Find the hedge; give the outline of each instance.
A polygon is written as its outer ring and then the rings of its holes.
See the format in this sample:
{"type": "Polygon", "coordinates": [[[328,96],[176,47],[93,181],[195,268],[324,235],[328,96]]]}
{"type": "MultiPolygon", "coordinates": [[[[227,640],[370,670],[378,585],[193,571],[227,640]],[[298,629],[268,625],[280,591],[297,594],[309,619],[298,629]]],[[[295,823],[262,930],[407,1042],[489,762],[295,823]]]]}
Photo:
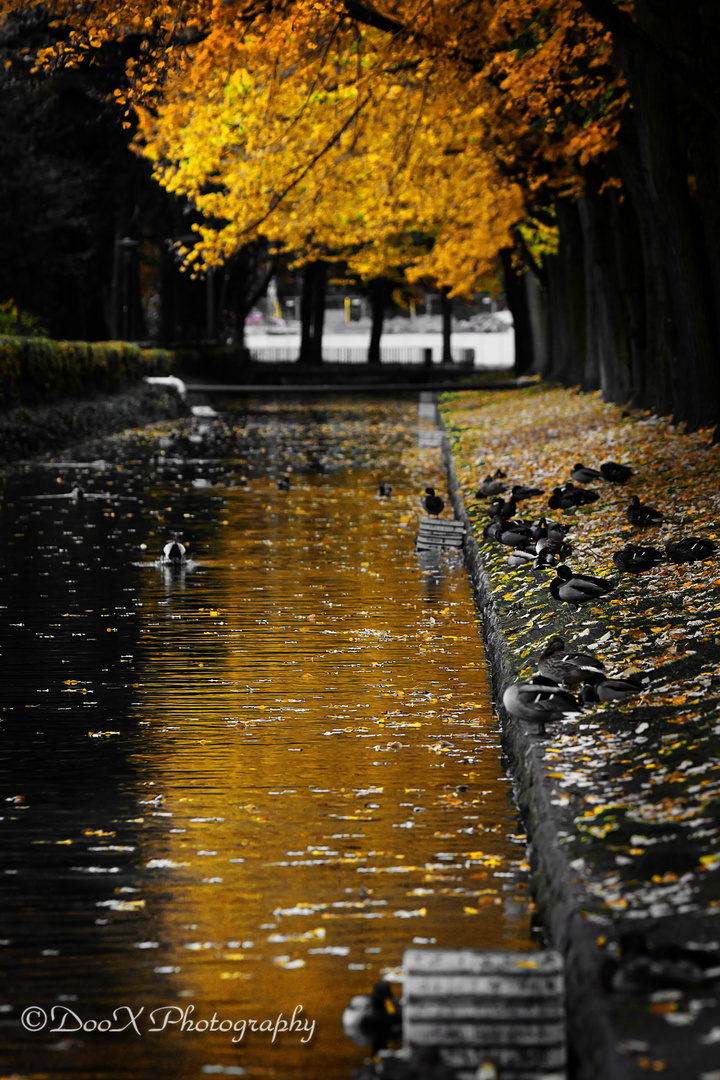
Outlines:
{"type": "Polygon", "coordinates": [[[0,408],[8,408],[18,404],[31,404],[51,400],[63,395],[90,392],[112,392],[139,381],[145,376],[169,374],[172,353],[161,349],[143,349],[131,343],[111,341],[94,343],[57,341],[39,337],[20,337],[0,336],[0,408]]]}

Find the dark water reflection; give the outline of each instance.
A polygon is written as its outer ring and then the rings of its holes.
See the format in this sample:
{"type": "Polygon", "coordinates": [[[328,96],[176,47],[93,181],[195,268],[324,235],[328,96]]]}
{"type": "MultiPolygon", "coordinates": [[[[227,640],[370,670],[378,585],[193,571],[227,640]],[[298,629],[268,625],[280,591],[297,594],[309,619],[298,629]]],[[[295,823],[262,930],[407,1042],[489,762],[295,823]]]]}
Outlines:
{"type": "Polygon", "coordinates": [[[82,460],[11,471],[3,479],[0,543],[2,547],[2,888],[3,1069],[21,1076],[144,1078],[219,1075],[345,1080],[365,1054],[343,1035],[339,1019],[346,1002],[386,972],[397,979],[404,948],[415,945],[520,949],[530,947],[523,842],[503,770],[469,584],[459,557],[428,558],[414,554],[419,494],[428,483],[444,488],[439,450],[419,448],[417,403],[334,400],[309,403],[225,402],[219,417],[84,447],[82,460]],[[180,531],[195,561],[180,573],[163,570],[154,561],[172,530],[180,531]],[[394,486],[390,500],[375,495],[381,478],[394,486]],[[292,488],[278,492],[275,481],[288,470],[292,488]],[[86,497],[68,497],[78,483],[86,497]]]}

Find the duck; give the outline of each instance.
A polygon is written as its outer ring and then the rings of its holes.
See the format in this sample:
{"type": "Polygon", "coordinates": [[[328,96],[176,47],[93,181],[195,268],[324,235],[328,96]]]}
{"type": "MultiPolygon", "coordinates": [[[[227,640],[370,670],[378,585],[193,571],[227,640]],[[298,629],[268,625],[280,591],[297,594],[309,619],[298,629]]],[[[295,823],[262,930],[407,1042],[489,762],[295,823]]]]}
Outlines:
{"type": "Polygon", "coordinates": [[[500,495],[507,491],[507,485],[496,475],[494,476],[487,475],[481,482],[475,493],[475,498],[478,499],[500,495]]]}
{"type": "Polygon", "coordinates": [[[611,461],[600,464],[600,472],[605,479],[612,483],[624,484],[633,474],[633,470],[628,466],[611,461]]]}
{"type": "Polygon", "coordinates": [[[531,527],[534,541],[547,538],[550,539],[562,540],[570,530],[571,526],[561,523],[548,520],[545,516],[541,516],[538,520],[533,523],[531,527]]]}
{"type": "Polygon", "coordinates": [[[609,957],[601,968],[601,979],[606,988],[611,991],[639,993],[651,993],[661,990],[696,988],[711,985],[720,981],[720,952],[693,948],[672,943],[652,945],[641,931],[633,930],[620,935],[619,957],[609,957]]]}
{"type": "Polygon", "coordinates": [[[576,463],[570,474],[571,481],[584,484],[592,483],[604,479],[602,472],[587,466],[581,463],[576,463]]]}
{"type": "Polygon", "coordinates": [[[504,524],[501,518],[495,517],[483,528],[483,538],[486,540],[498,541],[502,529],[504,524]]]}
{"type": "Polygon", "coordinates": [[[622,678],[601,678],[584,684],[577,695],[584,704],[596,702],[605,702],[613,700],[620,700],[626,697],[635,696],[643,692],[644,684],[648,681],[646,676],[639,674],[632,674],[622,678]]]}
{"type": "Polygon", "coordinates": [[[178,539],[176,533],[173,533],[171,540],[164,545],[161,560],[164,564],[178,566],[183,564],[187,561],[186,548],[178,539]]]}
{"type": "Polygon", "coordinates": [[[552,551],[552,549],[546,547],[537,552],[533,564],[534,567],[539,568],[556,566],[560,562],[560,557],[552,551]]]}
{"type": "Polygon", "coordinates": [[[626,516],[631,525],[638,527],[652,527],[661,524],[664,520],[664,515],[662,511],[641,502],[637,495],[633,495],[629,504],[626,510],[626,516]]]}
{"type": "Polygon", "coordinates": [[[499,517],[504,520],[508,520],[514,517],[517,510],[517,506],[516,501],[512,497],[507,501],[500,496],[492,501],[488,507],[488,511],[491,517],[499,517]]]}
{"type": "Polygon", "coordinates": [[[382,480],[379,485],[378,491],[378,495],[382,497],[390,497],[392,493],[392,485],[382,480]]]}
{"type": "Polygon", "coordinates": [[[426,487],[424,497],[421,498],[421,505],[429,516],[438,517],[443,510],[445,505],[444,501],[441,497],[437,495],[433,487],[426,487]]]}
{"type": "Polygon", "coordinates": [[[565,640],[560,635],[553,635],[539,657],[538,666],[539,673],[559,684],[573,687],[587,681],[588,677],[604,677],[606,672],[605,666],[599,658],[589,653],[574,652],[566,648],[565,640]]]}
{"type": "Polygon", "coordinates": [[[554,489],[552,494],[548,501],[548,508],[567,510],[582,505],[586,505],[596,501],[600,498],[597,492],[575,487],[574,483],[568,483],[554,489]]]}
{"type": "Polygon", "coordinates": [[[537,557],[535,552],[532,548],[521,544],[513,548],[510,553],[507,561],[510,566],[515,568],[532,564],[535,565],[537,557]]]}
{"type": "Polygon", "coordinates": [[[286,492],[289,491],[291,486],[289,477],[287,475],[282,477],[278,478],[276,485],[277,490],[286,492]]]}
{"type": "Polygon", "coordinates": [[[530,528],[523,522],[510,520],[502,522],[497,538],[501,544],[512,547],[522,547],[532,542],[532,536],[530,528]]]}
{"type": "Polygon", "coordinates": [[[550,520],[546,522],[547,539],[556,539],[563,540],[565,537],[572,527],[570,524],[565,524],[550,520]]]}
{"type": "Polygon", "coordinates": [[[701,561],[713,557],[717,552],[717,546],[714,541],[706,538],[692,536],[666,543],[665,550],[668,560],[674,563],[690,563],[696,561],[701,561]]]}
{"type": "Polygon", "coordinates": [[[514,485],[511,490],[511,497],[517,502],[544,494],[544,490],[537,487],[520,485],[514,485]]]}
{"type": "Polygon", "coordinates": [[[567,565],[561,564],[556,569],[556,577],[550,584],[550,591],[553,598],[576,606],[599,598],[606,595],[615,588],[617,582],[613,579],[598,578],[573,572],[567,565]]]}
{"type": "Polygon", "coordinates": [[[572,553],[572,546],[569,542],[559,539],[555,536],[547,536],[537,540],[535,546],[537,555],[544,553],[554,556],[556,561],[560,558],[564,559],[569,557],[572,553]]]}
{"type": "Polygon", "coordinates": [[[387,980],[380,980],[374,985],[370,994],[357,995],[352,998],[342,1015],[343,1032],[358,1045],[363,1046],[371,1042],[373,1055],[385,1048],[392,1038],[401,1035],[402,1013],[400,1004],[393,995],[392,988],[387,980]]]}
{"type": "Polygon", "coordinates": [[[503,707],[513,716],[521,721],[538,724],[538,734],[546,735],[546,722],[563,719],[567,714],[581,712],[581,705],[577,698],[568,691],[544,680],[542,676],[534,676],[532,682],[528,683],[517,682],[509,685],[503,693],[503,707]]]}
{"type": "Polygon", "coordinates": [[[653,569],[662,562],[666,561],[667,556],[657,548],[651,546],[643,547],[627,543],[623,549],[614,553],[612,557],[615,564],[621,572],[637,574],[653,569]]]}

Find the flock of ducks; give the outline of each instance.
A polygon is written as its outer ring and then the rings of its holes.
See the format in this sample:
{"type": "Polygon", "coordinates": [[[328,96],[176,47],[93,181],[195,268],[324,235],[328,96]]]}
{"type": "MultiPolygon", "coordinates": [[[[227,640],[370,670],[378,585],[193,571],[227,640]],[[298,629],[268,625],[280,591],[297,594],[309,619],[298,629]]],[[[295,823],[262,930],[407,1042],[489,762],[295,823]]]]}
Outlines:
{"type": "MultiPolygon", "coordinates": [[[[483,538],[509,547],[509,566],[554,567],[555,577],[549,582],[549,596],[576,609],[584,604],[604,598],[618,586],[618,579],[598,577],[574,571],[564,562],[572,556],[572,544],[566,539],[571,526],[544,516],[534,521],[516,517],[520,501],[544,495],[543,489],[515,484],[508,490],[505,473],[499,470],[483,479],[475,494],[476,500],[487,499],[490,520],[483,530],[483,538]]],[[[560,636],[554,636],[538,659],[537,672],[530,681],[511,684],[504,692],[503,703],[507,711],[520,720],[537,725],[538,734],[546,735],[546,723],[580,712],[585,704],[614,700],[642,693],[649,677],[635,674],[620,678],[609,675],[601,661],[590,654],[574,652],[560,636]]],[[[665,543],[664,551],[652,546],[629,543],[613,554],[613,562],[621,574],[639,575],[663,563],[689,563],[713,557],[718,550],[714,540],[692,536],[665,543]]],[[[624,485],[634,473],[629,466],[609,460],[596,469],[581,463],[574,464],[567,482],[554,488],[547,502],[548,509],[566,511],[599,501],[599,492],[586,486],[604,482],[624,485]]],[[[671,520],[660,510],[643,502],[633,494],[624,514],[629,525],[637,529],[655,527],[671,520]]]]}
{"type": "MultiPolygon", "coordinates": [[[[544,495],[542,488],[515,484],[509,489],[502,469],[482,479],[475,494],[476,500],[487,499],[490,519],[483,531],[483,538],[509,547],[509,566],[554,567],[555,576],[548,585],[551,598],[574,608],[605,597],[618,586],[618,579],[597,577],[572,570],[564,561],[572,556],[572,544],[566,539],[571,525],[542,516],[534,521],[517,517],[519,502],[544,495]]],[[[546,724],[580,712],[585,705],[641,694],[650,678],[634,673],[624,677],[610,676],[600,659],[591,654],[574,652],[560,636],[553,636],[538,659],[537,672],[529,682],[517,682],[505,688],[502,705],[514,717],[537,726],[538,734],[546,735],[546,724]]],[[[628,543],[611,557],[621,574],[639,575],[665,562],[679,564],[712,558],[718,547],[711,539],[692,536],[665,543],[665,549],[628,543]]],[[[555,487],[547,502],[548,508],[567,511],[599,501],[599,492],[584,486],[601,482],[625,484],[634,473],[630,466],[608,460],[597,469],[576,462],[566,483],[555,487]]],[[[626,509],[626,520],[635,528],[655,527],[668,520],[662,511],[643,502],[633,494],[626,509]]],[[[446,505],[433,487],[427,487],[420,504],[429,516],[438,518],[446,505]]],[[[379,495],[389,495],[391,488],[381,483],[379,495]]]]}

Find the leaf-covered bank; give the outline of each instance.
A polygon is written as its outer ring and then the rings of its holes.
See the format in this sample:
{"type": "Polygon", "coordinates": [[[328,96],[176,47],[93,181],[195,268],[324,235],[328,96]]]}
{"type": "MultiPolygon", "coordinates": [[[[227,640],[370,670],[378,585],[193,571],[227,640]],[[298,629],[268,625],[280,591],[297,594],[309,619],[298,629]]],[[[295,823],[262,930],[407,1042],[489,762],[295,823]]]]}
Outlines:
{"type": "Polygon", "coordinates": [[[540,386],[517,392],[445,394],[440,407],[453,455],[449,473],[457,478],[456,511],[467,515],[473,534],[469,545],[498,701],[509,682],[529,680],[550,637],[559,633],[569,647],[598,655],[612,675],[639,671],[649,676],[648,689],[635,698],[586,707],[581,714],[550,725],[545,739],[498,707],[531,843],[535,895],[550,942],[567,955],[571,1037],[580,1075],[589,1079],[644,1076],[648,1070],[679,1078],[715,1076],[720,1014],[711,986],[660,986],[641,993],[616,990],[607,977],[617,963],[620,935],[639,928],[651,944],[680,943],[703,955],[717,945],[720,908],[720,672],[716,622],[720,611],[720,569],[717,558],[682,566],[667,562],[636,576],[617,572],[612,556],[629,542],[663,549],[666,542],[689,534],[719,540],[720,452],[708,430],[686,435],[663,418],[602,403],[597,395],[540,386]],[[499,469],[507,474],[506,484],[538,485],[545,493],[521,504],[518,513],[532,520],[544,515],[571,525],[572,554],[566,560],[573,571],[618,581],[605,598],[573,609],[550,596],[554,567],[508,566],[509,547],[483,538],[489,500],[474,497],[481,479],[499,469]],[[578,462],[597,468],[609,459],[629,465],[634,473],[626,485],[595,482],[599,499],[589,506],[565,512],[548,509],[547,500],[578,462]],[[625,511],[633,495],[665,512],[662,525],[641,530],[629,524],[625,511]]]}

